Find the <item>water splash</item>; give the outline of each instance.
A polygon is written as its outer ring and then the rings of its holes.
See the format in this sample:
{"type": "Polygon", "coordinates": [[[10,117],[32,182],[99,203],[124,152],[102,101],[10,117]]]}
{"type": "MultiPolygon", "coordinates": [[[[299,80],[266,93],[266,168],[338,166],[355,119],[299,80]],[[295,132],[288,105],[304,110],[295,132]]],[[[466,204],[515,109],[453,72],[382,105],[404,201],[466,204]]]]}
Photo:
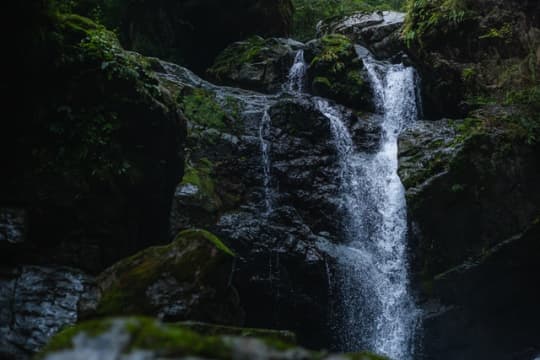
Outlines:
{"type": "Polygon", "coordinates": [[[263,171],[264,202],[265,208],[265,214],[267,215],[272,212],[273,206],[273,196],[271,186],[271,170],[270,147],[270,142],[267,140],[270,134],[271,126],[271,118],[267,109],[264,112],[260,122],[259,131],[259,138],[261,150],[261,160],[263,171]]]}
{"type": "Polygon", "coordinates": [[[364,59],[375,95],[376,106],[384,115],[380,149],[374,154],[364,154],[356,151],[352,137],[338,109],[325,100],[318,99],[318,108],[329,120],[340,163],[341,204],[344,215],[344,225],[345,245],[341,248],[336,271],[341,309],[336,319],[341,351],[351,351],[367,348],[398,360],[412,359],[413,341],[418,315],[409,288],[407,253],[407,215],[404,189],[397,173],[398,166],[397,145],[398,136],[405,126],[417,118],[415,75],[413,68],[376,62],[370,59],[364,59]]]}
{"type": "Polygon", "coordinates": [[[295,56],[295,59],[293,64],[289,71],[288,79],[284,87],[285,90],[295,93],[300,93],[304,92],[305,86],[305,80],[307,68],[307,65],[304,58],[304,50],[298,50],[295,56]]]}

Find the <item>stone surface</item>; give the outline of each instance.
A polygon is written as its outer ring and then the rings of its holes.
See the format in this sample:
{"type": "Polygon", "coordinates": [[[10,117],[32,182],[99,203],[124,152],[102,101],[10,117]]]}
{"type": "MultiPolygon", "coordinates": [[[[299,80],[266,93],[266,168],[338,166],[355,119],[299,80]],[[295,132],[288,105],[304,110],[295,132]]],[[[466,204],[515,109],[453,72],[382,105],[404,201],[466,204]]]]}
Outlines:
{"type": "MultiPolygon", "coordinates": [[[[538,145],[518,141],[508,128],[487,126],[480,119],[444,120],[432,122],[419,122],[403,133],[400,143],[400,173],[407,188],[410,229],[409,234],[413,273],[425,314],[420,359],[484,358],[497,359],[530,359],[537,350],[539,311],[535,305],[540,295],[535,285],[538,281],[534,255],[538,252],[540,201],[535,190],[540,178],[538,155],[538,145]]],[[[496,112],[489,112],[493,123],[496,112]]]]}
{"type": "Polygon", "coordinates": [[[401,38],[400,34],[406,14],[392,11],[380,11],[371,13],[357,13],[341,18],[322,21],[317,25],[317,30],[318,36],[323,36],[335,33],[345,35],[355,43],[365,46],[379,59],[388,59],[397,55],[404,50],[404,44],[401,38]]]}
{"type": "Polygon", "coordinates": [[[83,323],[76,328],[65,331],[54,339],[44,353],[43,358],[47,360],[81,359],[97,358],[106,360],[125,359],[137,360],[166,359],[244,359],[307,360],[312,359],[331,360],[384,360],[384,358],[373,354],[363,353],[340,355],[332,355],[310,351],[278,340],[261,338],[233,336],[203,336],[177,325],[165,325],[148,318],[118,318],[89,323],[83,323]]]}
{"type": "Polygon", "coordinates": [[[233,0],[226,3],[219,0],[203,0],[199,1],[179,0],[162,0],[158,2],[141,1],[135,2],[119,0],[110,1],[98,0],[90,2],[81,1],[75,10],[89,16],[98,7],[102,22],[109,28],[117,29],[123,45],[132,50],[173,62],[186,65],[192,69],[202,73],[213,61],[217,54],[233,42],[242,40],[255,35],[267,37],[288,36],[291,28],[294,8],[291,0],[278,0],[274,1],[262,0],[233,0]]]}
{"type": "Polygon", "coordinates": [[[237,292],[231,283],[233,278],[232,267],[234,255],[216,236],[204,230],[185,230],[179,234],[174,242],[166,246],[149,248],[114,265],[100,274],[97,280],[99,295],[96,313],[101,316],[133,315],[140,314],[151,315],[167,321],[192,320],[234,325],[242,325],[244,321],[244,312],[240,306],[237,292]]]}
{"type": "Polygon", "coordinates": [[[280,91],[287,78],[288,71],[294,60],[296,51],[303,48],[303,44],[292,39],[276,38],[263,39],[259,37],[253,37],[247,40],[234,43],[226,48],[216,59],[215,63],[208,69],[207,73],[214,82],[222,84],[271,93],[280,91]]]}
{"type": "Polygon", "coordinates": [[[27,216],[27,212],[25,209],[15,208],[0,208],[0,242],[7,242],[13,244],[21,243],[25,241],[26,232],[27,216]]]}
{"type": "MultiPolygon", "coordinates": [[[[180,86],[200,86],[215,94],[215,98],[205,98],[207,102],[218,101],[226,109],[232,98],[237,100],[239,111],[229,111],[231,119],[227,126],[191,124],[188,138],[189,168],[197,169],[200,184],[206,183],[208,198],[217,199],[218,208],[192,210],[192,202],[186,200],[186,182],[179,184],[178,190],[180,195],[175,197],[171,216],[172,234],[181,229],[197,226],[211,229],[238,255],[234,279],[246,316],[246,326],[282,328],[290,329],[298,334],[300,342],[316,348],[327,346],[332,335],[326,319],[330,308],[328,293],[331,286],[328,270],[334,260],[320,244],[331,247],[332,242],[339,238],[339,220],[340,205],[336,197],[338,168],[335,149],[328,120],[320,113],[315,103],[316,99],[310,96],[266,95],[212,85],[201,80],[179,67],[166,66],[167,73],[162,75],[180,86]],[[270,176],[266,192],[261,147],[261,123],[266,109],[271,125],[263,134],[263,140],[269,144],[270,176]],[[265,193],[269,195],[272,211],[266,209],[265,193]]],[[[345,122],[350,127],[359,146],[368,152],[375,151],[379,143],[380,117],[364,115],[360,116],[349,110],[340,107],[345,122]]]]}
{"type": "Polygon", "coordinates": [[[0,358],[5,359],[24,359],[29,357],[44,346],[52,336],[65,326],[74,324],[86,312],[95,305],[97,295],[93,278],[77,270],[60,267],[19,266],[15,268],[1,270],[0,283],[0,358]]]}

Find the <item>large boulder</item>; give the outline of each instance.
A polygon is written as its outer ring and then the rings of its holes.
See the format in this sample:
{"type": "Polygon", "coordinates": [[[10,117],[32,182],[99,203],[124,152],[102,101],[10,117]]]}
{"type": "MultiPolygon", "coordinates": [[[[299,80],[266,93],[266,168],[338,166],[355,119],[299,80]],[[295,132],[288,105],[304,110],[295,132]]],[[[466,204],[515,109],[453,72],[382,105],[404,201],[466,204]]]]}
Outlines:
{"type": "Polygon", "coordinates": [[[211,64],[218,53],[231,43],[256,35],[267,37],[289,35],[292,24],[293,5],[291,0],[236,0],[225,2],[218,0],[209,0],[195,1],[183,0],[135,1],[131,0],[95,1],[82,0],[76,7],[74,11],[81,11],[87,14],[97,13],[100,19],[110,28],[118,30],[123,45],[130,49],[150,56],[154,56],[177,63],[184,64],[197,71],[203,71],[211,64]]]}
{"type": "MultiPolygon", "coordinates": [[[[12,70],[20,75],[13,86],[19,97],[8,103],[13,121],[1,123],[2,160],[6,174],[0,181],[0,206],[25,215],[18,226],[25,226],[15,241],[0,241],[2,263],[52,263],[75,266],[97,272],[118,260],[147,246],[168,241],[168,215],[175,186],[183,173],[183,148],[185,121],[174,99],[153,73],[150,60],[122,49],[113,33],[83,17],[53,13],[42,16],[43,27],[28,44],[28,53],[36,52],[33,63],[25,64],[24,70],[18,71],[18,66],[12,70]]],[[[14,218],[8,215],[0,221],[2,228],[9,228],[14,218]]]]}
{"type": "Polygon", "coordinates": [[[234,253],[214,235],[204,230],[185,230],[178,235],[175,241],[168,245],[159,247],[152,247],[119,262],[103,272],[97,279],[99,291],[99,299],[95,313],[100,316],[145,314],[154,316],[167,321],[192,320],[235,325],[242,325],[244,321],[244,312],[240,306],[237,291],[232,285],[234,253]]]}
{"type": "Polygon", "coordinates": [[[264,39],[260,37],[253,37],[243,41],[234,43],[225,49],[216,59],[214,65],[206,72],[214,82],[249,89],[266,92],[276,92],[282,89],[287,79],[288,72],[294,60],[296,52],[305,45],[291,39],[275,38],[264,39]]]}
{"type": "Polygon", "coordinates": [[[53,339],[40,357],[46,360],[81,359],[97,358],[106,359],[119,357],[135,359],[142,358],[150,360],[159,359],[245,359],[307,360],[312,359],[353,360],[384,360],[384,358],[370,353],[361,353],[338,355],[333,355],[310,351],[281,340],[268,331],[253,331],[247,336],[242,336],[235,332],[228,335],[220,335],[206,336],[188,329],[181,324],[163,324],[149,318],[139,317],[135,318],[116,318],[98,321],[87,322],[66,330],[53,339]]]}
{"type": "Polygon", "coordinates": [[[527,141],[528,133],[519,127],[519,113],[514,116],[508,109],[498,107],[475,113],[475,117],[465,120],[442,120],[434,122],[419,122],[403,133],[400,142],[400,173],[407,190],[413,275],[425,314],[420,359],[445,359],[487,357],[491,359],[528,359],[533,355],[539,333],[536,326],[540,313],[535,305],[539,296],[537,288],[538,272],[534,270],[533,254],[537,253],[539,241],[537,226],[540,209],[540,198],[535,188],[540,180],[539,143],[527,141]]]}
{"type": "Polygon", "coordinates": [[[38,351],[60,330],[75,323],[96,305],[97,294],[93,277],[71,268],[56,267],[20,266],[15,268],[1,270],[0,275],[0,359],[26,359],[38,351]]]}
{"type": "Polygon", "coordinates": [[[307,73],[308,77],[308,91],[316,95],[328,98],[349,107],[366,111],[374,109],[371,89],[363,62],[358,55],[352,41],[343,35],[331,34],[306,44],[306,60],[309,65],[307,73]]]}
{"type": "Polygon", "coordinates": [[[319,37],[335,33],[345,35],[356,44],[360,44],[369,49],[372,54],[380,59],[388,59],[398,54],[404,50],[404,43],[401,37],[401,31],[405,18],[405,14],[393,11],[379,11],[371,13],[361,12],[339,18],[333,18],[322,21],[317,25],[317,32],[319,37]]]}
{"type": "Polygon", "coordinates": [[[425,112],[426,116],[431,119],[443,117],[463,117],[469,110],[488,102],[500,103],[505,101],[509,92],[539,85],[535,74],[540,71],[540,6],[537,1],[493,0],[470,0],[451,2],[438,0],[436,1],[416,1],[411,4],[404,27],[403,36],[408,45],[408,53],[419,71],[422,78],[425,112]]]}
{"type": "Polygon", "coordinates": [[[431,284],[430,301],[425,307],[426,316],[423,323],[425,337],[423,342],[424,352],[422,359],[438,359],[447,360],[459,358],[467,359],[478,358],[527,360],[536,358],[540,352],[538,324],[540,320],[540,311],[536,308],[540,298],[540,290],[537,285],[540,281],[537,263],[537,255],[540,251],[540,216],[528,229],[507,239],[496,246],[485,250],[482,255],[474,257],[436,277],[431,284]]]}

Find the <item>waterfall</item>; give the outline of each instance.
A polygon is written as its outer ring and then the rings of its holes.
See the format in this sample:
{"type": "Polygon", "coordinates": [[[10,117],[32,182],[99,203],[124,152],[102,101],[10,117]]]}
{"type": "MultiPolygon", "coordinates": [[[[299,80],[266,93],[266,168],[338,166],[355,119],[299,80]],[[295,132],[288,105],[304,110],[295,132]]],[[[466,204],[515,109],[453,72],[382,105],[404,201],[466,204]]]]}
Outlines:
{"type": "Polygon", "coordinates": [[[294,62],[292,66],[289,71],[288,79],[284,87],[286,91],[301,93],[304,91],[305,83],[305,77],[307,69],[307,66],[304,59],[304,50],[298,50],[295,56],[294,62]]]}
{"type": "Polygon", "coordinates": [[[417,118],[415,71],[409,67],[379,63],[367,57],[364,61],[369,74],[377,106],[384,115],[380,147],[375,154],[366,154],[356,151],[352,137],[338,109],[325,100],[318,99],[318,108],[329,120],[340,163],[340,196],[344,216],[343,227],[345,242],[341,249],[336,272],[341,309],[336,322],[341,350],[352,351],[366,348],[398,360],[412,359],[413,340],[418,316],[409,288],[407,252],[407,215],[404,189],[397,173],[398,168],[397,141],[402,128],[417,118]]]}
{"type": "Polygon", "coordinates": [[[273,199],[271,185],[271,169],[270,148],[270,144],[265,138],[269,138],[271,127],[271,118],[269,114],[268,109],[265,109],[262,117],[260,122],[259,131],[259,137],[261,152],[261,160],[263,171],[264,202],[265,208],[265,215],[269,214],[272,210],[273,206],[273,199]]]}

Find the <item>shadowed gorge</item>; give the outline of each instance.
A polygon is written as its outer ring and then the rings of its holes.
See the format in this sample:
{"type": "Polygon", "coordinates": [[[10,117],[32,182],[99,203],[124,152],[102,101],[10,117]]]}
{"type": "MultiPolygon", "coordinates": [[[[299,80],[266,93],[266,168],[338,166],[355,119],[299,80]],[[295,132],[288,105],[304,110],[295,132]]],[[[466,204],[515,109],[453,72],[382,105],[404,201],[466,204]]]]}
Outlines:
{"type": "Polygon", "coordinates": [[[0,359],[81,360],[85,359],[466,360],[536,360],[540,355],[540,273],[538,269],[540,209],[540,7],[535,1],[491,0],[236,0],[227,2],[211,0],[26,0],[10,5],[9,12],[25,18],[7,39],[8,64],[3,86],[5,116],[0,125],[2,175],[0,183],[0,359]]]}

